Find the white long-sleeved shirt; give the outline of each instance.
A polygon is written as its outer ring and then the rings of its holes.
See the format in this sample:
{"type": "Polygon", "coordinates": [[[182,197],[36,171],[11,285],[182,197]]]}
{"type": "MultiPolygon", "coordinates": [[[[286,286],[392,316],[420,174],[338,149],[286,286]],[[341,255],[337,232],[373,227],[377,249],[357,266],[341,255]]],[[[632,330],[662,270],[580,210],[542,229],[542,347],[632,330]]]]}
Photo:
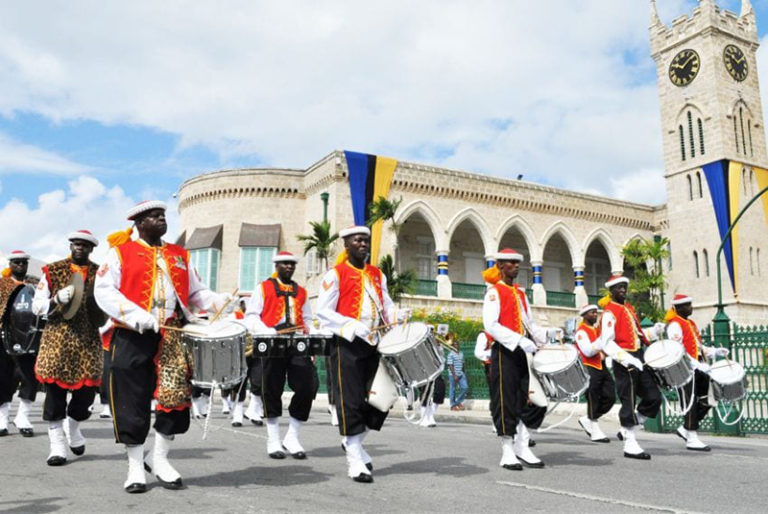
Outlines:
{"type": "Polygon", "coordinates": [[[589,336],[585,330],[577,329],[575,336],[575,340],[578,347],[586,357],[592,357],[600,352],[601,342],[601,335],[594,342],[589,340],[589,336]]]}
{"type": "MultiPolygon", "coordinates": [[[[668,324],[666,329],[667,337],[671,340],[679,342],[684,348],[683,334],[683,330],[679,322],[675,320],[671,320],[668,324]]],[[[704,345],[699,342],[698,344],[701,352],[707,357],[713,357],[714,349],[710,347],[704,345]]]]}
{"type": "MultiPolygon", "coordinates": [[[[602,341],[606,343],[615,343],[615,329],[617,321],[612,312],[606,310],[602,313],[601,320],[601,328],[600,332],[602,341]]],[[[654,341],[658,339],[658,337],[653,327],[646,329],[642,329],[643,333],[648,340],[649,341],[654,341]]]]}
{"type": "Polygon", "coordinates": [[[367,275],[363,274],[364,279],[363,298],[361,312],[359,320],[345,316],[337,312],[337,307],[340,295],[339,286],[339,278],[335,269],[331,269],[323,277],[317,302],[317,316],[322,326],[350,342],[354,340],[354,325],[357,320],[371,329],[384,324],[393,323],[396,319],[394,304],[388,293],[386,276],[382,274],[382,280],[381,284],[383,303],[380,314],[375,304],[380,300],[371,298],[371,294],[375,294],[375,289],[367,275]]]}
{"type": "Polygon", "coordinates": [[[491,360],[491,349],[487,348],[487,344],[488,340],[486,334],[482,331],[477,337],[474,352],[475,357],[479,360],[485,362],[491,360]]]}
{"type": "MultiPolygon", "coordinates": [[[[511,350],[516,348],[520,340],[525,334],[518,333],[509,328],[502,325],[499,321],[500,310],[501,308],[499,295],[495,287],[487,291],[484,299],[483,308],[483,321],[484,329],[492,338],[511,350]]],[[[547,341],[547,330],[537,325],[534,320],[527,302],[523,302],[518,299],[518,303],[523,321],[523,325],[529,333],[531,339],[538,344],[545,344],[547,341]]],[[[511,286],[502,283],[502,287],[517,287],[517,285],[511,286]]]]}
{"type": "MultiPolygon", "coordinates": [[[[97,303],[102,310],[113,319],[128,327],[135,327],[138,321],[145,316],[147,311],[131,301],[120,291],[122,264],[116,249],[112,248],[108,253],[105,261],[100,267],[95,280],[94,294],[97,303]]],[[[177,303],[177,295],[170,277],[167,265],[160,252],[156,252],[157,256],[153,302],[149,313],[158,320],[159,324],[164,324],[174,313],[177,303]]],[[[190,262],[187,267],[189,286],[188,301],[190,305],[202,310],[217,311],[226,303],[227,295],[215,293],[206,287],[195,268],[190,262]]],[[[192,316],[182,305],[185,315],[191,318],[192,316]]],[[[149,247],[147,243],[140,239],[139,243],[149,247]]]]}
{"type": "MultiPolygon", "coordinates": [[[[244,322],[249,331],[253,334],[263,334],[272,333],[273,329],[264,324],[261,318],[264,306],[264,299],[263,288],[266,283],[262,283],[256,288],[246,304],[246,308],[244,322]]],[[[305,329],[310,333],[314,333],[313,320],[313,316],[309,300],[305,301],[302,307],[302,317],[305,329]]],[[[292,296],[288,296],[289,306],[289,312],[294,314],[296,298],[292,296]]],[[[277,324],[285,323],[286,319],[285,313],[277,324]]],[[[267,283],[266,287],[272,287],[272,283],[267,283]]],[[[297,321],[293,320],[294,324],[297,321]]],[[[282,284],[278,278],[277,280],[282,284]]]]}

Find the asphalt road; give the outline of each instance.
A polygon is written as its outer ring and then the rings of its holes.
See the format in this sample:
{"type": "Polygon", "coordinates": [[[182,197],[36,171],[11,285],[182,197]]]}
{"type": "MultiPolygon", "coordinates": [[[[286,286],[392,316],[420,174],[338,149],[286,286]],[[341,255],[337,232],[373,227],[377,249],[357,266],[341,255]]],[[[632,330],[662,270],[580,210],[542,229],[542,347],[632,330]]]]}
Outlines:
{"type": "MultiPolygon", "coordinates": [[[[43,423],[37,423],[37,436],[25,440],[12,429],[12,436],[0,438],[0,512],[260,512],[485,512],[496,511],[616,513],[646,511],[679,512],[764,512],[768,497],[765,481],[768,464],[768,439],[705,437],[714,449],[709,455],[684,450],[682,441],[672,435],[640,433],[639,441],[653,456],[652,461],[635,461],[622,457],[622,444],[614,440],[609,444],[592,443],[576,428],[560,428],[536,435],[536,454],[547,464],[543,470],[506,471],[498,466],[501,445],[488,424],[443,422],[435,429],[412,427],[398,415],[391,415],[382,432],[369,435],[365,445],[374,460],[374,484],[359,484],[346,477],[346,460],[339,446],[338,432],[328,424],[328,416],[317,408],[303,430],[302,437],[309,459],[273,461],[266,454],[266,428],[251,425],[234,429],[221,414],[213,415],[208,439],[202,440],[202,425],[195,421],[190,431],[175,442],[170,457],[184,478],[185,490],[167,491],[148,476],[149,491],[142,495],[129,495],[121,489],[128,465],[121,446],[114,444],[110,420],[93,419],[84,424],[84,433],[88,441],[86,454],[59,468],[47,467],[48,442],[43,423]]],[[[614,423],[605,422],[605,433],[615,432],[614,423]]],[[[33,414],[40,420],[41,405],[39,401],[33,414]]]]}

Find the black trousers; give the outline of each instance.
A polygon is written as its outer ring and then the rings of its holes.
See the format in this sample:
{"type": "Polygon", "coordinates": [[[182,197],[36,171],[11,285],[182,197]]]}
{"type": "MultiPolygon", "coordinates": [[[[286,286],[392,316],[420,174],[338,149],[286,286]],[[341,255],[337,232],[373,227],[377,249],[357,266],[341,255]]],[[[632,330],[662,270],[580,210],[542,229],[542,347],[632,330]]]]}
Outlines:
{"type": "Polygon", "coordinates": [[[331,358],[327,356],[323,357],[324,361],[325,376],[326,388],[328,399],[328,405],[335,405],[335,399],[333,391],[332,381],[331,362],[331,358]]]}
{"type": "Polygon", "coordinates": [[[247,391],[245,384],[247,377],[246,378],[229,388],[222,388],[221,394],[222,398],[227,398],[231,400],[231,401],[244,402],[247,391]]]}
{"type": "MultiPolygon", "coordinates": [[[[151,414],[151,404],[157,381],[157,376],[154,361],[160,338],[159,333],[139,334],[133,331],[122,329],[116,329],[112,339],[108,382],[108,391],[113,418],[113,427],[117,443],[133,445],[144,443],[150,428],[151,414]]],[[[165,412],[158,409],[155,415],[154,429],[165,436],[184,433],[188,430],[190,422],[189,408],[165,412]]]]}
{"type": "MultiPolygon", "coordinates": [[[[635,414],[635,410],[648,418],[653,418],[657,416],[661,405],[661,394],[649,368],[645,366],[642,372],[631,366],[627,367],[617,363],[613,367],[617,394],[621,403],[619,415],[621,427],[632,427],[638,424],[635,414]],[[636,403],[636,397],[640,397],[640,404],[636,403]]],[[[644,362],[642,349],[635,352],[628,353],[644,362]]]]}
{"type": "Polygon", "coordinates": [[[288,408],[290,416],[300,421],[304,421],[308,419],[314,397],[317,391],[317,381],[313,364],[310,357],[292,356],[294,357],[274,357],[262,359],[262,396],[264,407],[264,418],[270,418],[282,416],[282,395],[287,381],[289,387],[294,393],[288,408]]]}
{"type": "MultiPolygon", "coordinates": [[[[498,343],[493,345],[492,350],[489,377],[490,387],[490,408],[497,435],[502,436],[513,436],[516,432],[518,421],[522,418],[523,410],[528,402],[529,388],[529,374],[525,352],[518,346],[513,352],[498,343]]],[[[534,424],[543,422],[543,416],[538,410],[543,409],[546,413],[546,408],[532,407],[526,415],[528,421],[534,424]]]]}
{"type": "Polygon", "coordinates": [[[611,373],[603,363],[603,369],[597,369],[591,366],[585,366],[590,378],[590,382],[589,387],[586,393],[587,403],[587,415],[590,420],[595,421],[608,412],[614,405],[616,398],[616,387],[611,373]]]}
{"type": "MultiPolygon", "coordinates": [[[[440,375],[435,379],[434,383],[432,395],[432,399],[433,403],[440,405],[444,403],[445,398],[446,394],[446,386],[445,381],[442,375],[440,375]]],[[[422,405],[426,406],[428,402],[428,398],[426,396],[422,401],[422,405]]]]}
{"type": "MultiPolygon", "coordinates": [[[[686,430],[698,430],[699,425],[701,420],[704,419],[711,408],[708,401],[708,396],[710,381],[710,377],[706,374],[696,370],[694,371],[695,391],[695,397],[694,404],[685,416],[683,425],[686,430]]],[[[681,403],[685,405],[690,401],[691,396],[691,391],[694,387],[691,381],[682,388],[681,403]]]]}
{"type": "Polygon", "coordinates": [[[65,389],[54,383],[50,383],[45,386],[46,393],[43,408],[43,419],[46,421],[55,421],[62,420],[68,416],[72,418],[76,421],[83,421],[89,418],[91,414],[89,408],[93,404],[96,392],[98,388],[85,386],[72,391],[65,389]],[[71,399],[67,402],[67,394],[71,392],[71,399]]]}
{"type": "Polygon", "coordinates": [[[246,361],[248,368],[248,378],[250,382],[251,393],[257,396],[262,396],[262,373],[263,375],[262,358],[248,357],[247,356],[246,361]]]}
{"type": "Polygon", "coordinates": [[[367,429],[380,430],[388,414],[378,410],[367,403],[367,393],[378,369],[379,355],[377,349],[361,339],[357,338],[351,343],[339,337],[335,337],[331,347],[331,367],[333,387],[339,422],[339,432],[343,436],[360,434],[367,429]]]}
{"type": "Polygon", "coordinates": [[[14,356],[12,358],[16,366],[15,371],[19,385],[19,398],[26,400],[33,401],[36,399],[39,383],[36,378],[35,373],[36,354],[24,354],[26,355],[14,356]]]}
{"type": "Polygon", "coordinates": [[[18,386],[18,379],[15,372],[15,361],[6,352],[4,346],[0,343],[0,405],[4,404],[11,401],[18,386]]]}
{"type": "Polygon", "coordinates": [[[101,386],[99,390],[100,400],[101,404],[107,404],[109,401],[108,384],[109,368],[111,357],[111,353],[105,350],[103,353],[103,364],[102,381],[101,386]]]}

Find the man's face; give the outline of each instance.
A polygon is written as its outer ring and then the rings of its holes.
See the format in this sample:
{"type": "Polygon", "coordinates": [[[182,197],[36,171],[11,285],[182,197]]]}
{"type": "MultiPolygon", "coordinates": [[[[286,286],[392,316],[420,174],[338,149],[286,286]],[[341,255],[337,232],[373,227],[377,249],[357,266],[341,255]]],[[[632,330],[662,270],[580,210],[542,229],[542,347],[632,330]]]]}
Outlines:
{"type": "Polygon", "coordinates": [[[153,238],[159,238],[166,234],[167,228],[167,224],[165,216],[165,209],[157,208],[144,213],[140,219],[136,224],[138,230],[143,233],[148,237],[153,238]]]}
{"type": "Polygon", "coordinates": [[[693,312],[692,303],[685,303],[687,304],[676,305],[675,308],[679,315],[685,318],[689,317],[692,313],[693,312]]]}
{"type": "Polygon", "coordinates": [[[596,309],[592,309],[584,314],[583,317],[586,323],[590,325],[594,325],[596,322],[598,317],[598,313],[596,309]]]}
{"type": "Polygon", "coordinates": [[[13,259],[9,261],[9,267],[13,276],[22,277],[26,275],[28,268],[28,259],[13,259]]]}
{"type": "Polygon", "coordinates": [[[519,272],[520,262],[516,261],[508,260],[502,260],[497,262],[497,266],[498,266],[503,276],[506,278],[516,279],[519,272]]]}
{"type": "Polygon", "coordinates": [[[355,234],[344,239],[344,244],[348,254],[349,255],[359,261],[365,261],[368,257],[370,242],[370,236],[363,234],[355,234]]]}
{"type": "Polygon", "coordinates": [[[623,282],[622,283],[615,285],[610,288],[610,294],[613,300],[618,301],[616,302],[622,303],[626,300],[627,290],[627,284],[623,282]]]}
{"type": "Polygon", "coordinates": [[[292,262],[277,262],[275,266],[279,279],[284,282],[289,282],[291,279],[295,271],[296,263],[292,262]]]}
{"type": "Polygon", "coordinates": [[[93,244],[87,241],[83,240],[75,239],[70,242],[70,250],[73,260],[79,262],[83,262],[87,260],[89,256],[92,252],[94,248],[93,244]]]}

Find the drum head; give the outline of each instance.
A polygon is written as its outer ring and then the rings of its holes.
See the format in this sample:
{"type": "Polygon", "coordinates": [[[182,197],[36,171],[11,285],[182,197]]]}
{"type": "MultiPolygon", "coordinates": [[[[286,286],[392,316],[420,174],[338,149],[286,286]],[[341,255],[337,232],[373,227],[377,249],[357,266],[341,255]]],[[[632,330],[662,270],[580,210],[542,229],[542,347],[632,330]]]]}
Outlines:
{"type": "Polygon", "coordinates": [[[10,305],[6,313],[7,318],[4,329],[10,344],[9,348],[13,348],[17,345],[21,348],[26,349],[28,336],[36,328],[38,319],[32,310],[32,303],[34,296],[34,288],[26,283],[18,286],[12,293],[9,298],[10,305]]]}
{"type": "Polygon", "coordinates": [[[731,384],[740,382],[743,378],[745,374],[744,368],[737,362],[729,360],[720,360],[713,364],[710,371],[710,378],[720,384],[731,384]]]}
{"type": "Polygon", "coordinates": [[[378,346],[378,351],[382,354],[387,355],[398,354],[415,346],[425,339],[428,335],[430,330],[427,324],[420,322],[413,322],[397,325],[383,336],[378,346]]]}
{"type": "Polygon", "coordinates": [[[567,368],[578,358],[578,353],[574,347],[570,345],[546,345],[541,348],[533,355],[532,366],[537,372],[547,374],[552,374],[567,368]]]}
{"type": "Polygon", "coordinates": [[[682,345],[678,342],[671,340],[661,340],[652,344],[645,350],[644,357],[645,363],[653,368],[661,369],[670,367],[680,361],[685,351],[682,345]]]}
{"type": "Polygon", "coordinates": [[[228,320],[222,320],[212,323],[191,323],[184,326],[185,335],[198,338],[203,337],[203,333],[208,338],[216,339],[217,338],[227,338],[240,336],[245,334],[245,328],[238,323],[228,320]]]}

